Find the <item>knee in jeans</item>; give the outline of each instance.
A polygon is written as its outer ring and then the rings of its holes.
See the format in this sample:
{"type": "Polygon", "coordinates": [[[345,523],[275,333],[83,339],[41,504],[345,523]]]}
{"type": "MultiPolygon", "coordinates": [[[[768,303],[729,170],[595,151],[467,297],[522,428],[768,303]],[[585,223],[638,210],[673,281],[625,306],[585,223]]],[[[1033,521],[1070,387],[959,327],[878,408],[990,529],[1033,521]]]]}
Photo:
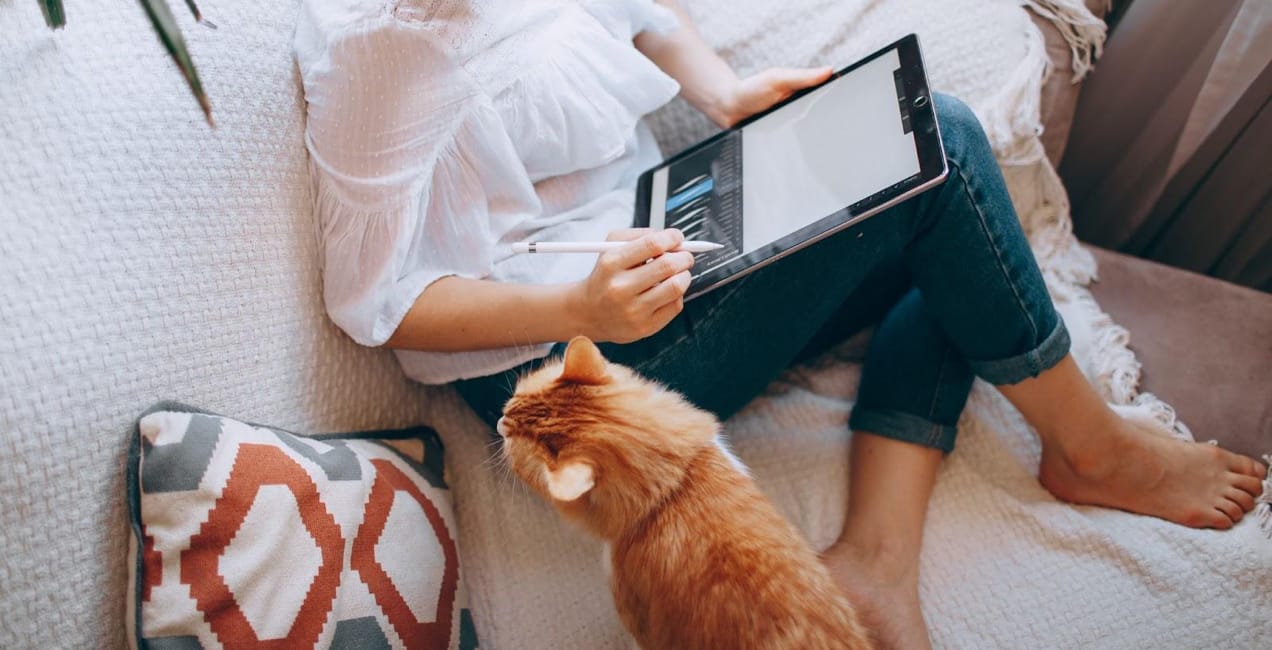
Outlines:
{"type": "Polygon", "coordinates": [[[963,102],[955,97],[935,92],[933,96],[942,137],[948,158],[956,165],[964,166],[968,163],[967,159],[971,153],[990,153],[990,147],[981,124],[971,109],[963,102]]]}

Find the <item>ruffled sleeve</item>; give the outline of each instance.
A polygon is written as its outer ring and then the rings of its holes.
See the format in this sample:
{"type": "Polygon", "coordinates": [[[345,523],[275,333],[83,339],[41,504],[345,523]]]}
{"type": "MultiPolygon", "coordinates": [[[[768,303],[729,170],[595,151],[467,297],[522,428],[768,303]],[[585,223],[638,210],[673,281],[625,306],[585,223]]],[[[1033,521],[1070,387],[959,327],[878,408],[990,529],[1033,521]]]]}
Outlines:
{"type": "Polygon", "coordinates": [[[583,6],[602,23],[614,36],[629,39],[640,32],[647,31],[659,33],[668,33],[678,28],[678,20],[673,12],[652,0],[588,0],[583,6]]]}
{"type": "Polygon", "coordinates": [[[297,31],[297,51],[308,108],[306,142],[310,153],[324,266],[324,299],[331,319],[358,343],[376,347],[388,340],[422,291],[435,280],[452,275],[483,279],[492,273],[495,234],[501,223],[538,210],[538,200],[497,113],[440,40],[424,26],[385,16],[378,16],[328,29],[314,19],[297,31]]]}

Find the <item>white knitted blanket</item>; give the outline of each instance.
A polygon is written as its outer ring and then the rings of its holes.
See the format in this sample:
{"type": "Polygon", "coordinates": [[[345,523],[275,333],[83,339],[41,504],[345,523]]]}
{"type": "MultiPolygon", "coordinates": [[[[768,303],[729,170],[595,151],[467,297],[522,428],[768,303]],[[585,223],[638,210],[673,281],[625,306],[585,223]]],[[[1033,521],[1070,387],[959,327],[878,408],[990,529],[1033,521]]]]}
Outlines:
{"type": "MultiPolygon", "coordinates": [[[[961,423],[957,448],[944,463],[932,498],[921,561],[921,599],[935,645],[947,648],[1269,647],[1272,642],[1272,549],[1254,516],[1227,532],[1193,530],[1148,517],[1060,503],[1036,483],[1039,442],[1017,412],[992,389],[978,380],[961,423]]],[[[1039,145],[1039,89],[1047,65],[1041,35],[1028,18],[1024,4],[1057,23],[1075,50],[1075,70],[1084,71],[1103,42],[1104,28],[1077,0],[800,0],[780,3],[698,0],[686,3],[706,36],[743,73],[771,65],[844,64],[909,31],[919,32],[934,89],[960,96],[976,110],[1004,166],[1010,190],[1054,298],[1073,335],[1075,356],[1109,401],[1128,414],[1156,418],[1184,438],[1191,434],[1160,399],[1137,391],[1140,366],[1127,346],[1128,334],[1104,315],[1086,288],[1096,271],[1093,259],[1072,237],[1065,192],[1039,145]]],[[[450,393],[437,393],[433,422],[443,423],[461,528],[461,549],[483,646],[494,648],[621,648],[627,644],[606,588],[597,544],[559,522],[553,512],[487,463],[492,451],[474,416],[450,393]]],[[[811,365],[791,370],[725,426],[733,444],[773,502],[821,549],[840,531],[847,499],[848,417],[860,373],[861,336],[811,365]]],[[[674,105],[653,117],[666,148],[676,149],[706,134],[706,123],[682,105],[674,105]]]]}

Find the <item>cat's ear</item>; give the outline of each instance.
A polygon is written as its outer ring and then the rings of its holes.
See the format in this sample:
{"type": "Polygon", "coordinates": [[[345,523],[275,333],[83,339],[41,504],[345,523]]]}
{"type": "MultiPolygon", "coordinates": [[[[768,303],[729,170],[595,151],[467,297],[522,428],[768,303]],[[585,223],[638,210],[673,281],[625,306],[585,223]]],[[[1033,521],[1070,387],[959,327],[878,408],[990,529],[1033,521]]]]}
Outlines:
{"type": "Polygon", "coordinates": [[[561,379],[569,382],[594,385],[606,383],[609,379],[607,372],[607,363],[597,346],[589,339],[583,336],[577,336],[571,340],[566,349],[564,357],[564,364],[561,379]]]}
{"type": "Polygon", "coordinates": [[[594,472],[590,465],[579,462],[566,462],[553,469],[544,469],[549,494],[558,501],[573,501],[584,495],[594,487],[594,472]]]}

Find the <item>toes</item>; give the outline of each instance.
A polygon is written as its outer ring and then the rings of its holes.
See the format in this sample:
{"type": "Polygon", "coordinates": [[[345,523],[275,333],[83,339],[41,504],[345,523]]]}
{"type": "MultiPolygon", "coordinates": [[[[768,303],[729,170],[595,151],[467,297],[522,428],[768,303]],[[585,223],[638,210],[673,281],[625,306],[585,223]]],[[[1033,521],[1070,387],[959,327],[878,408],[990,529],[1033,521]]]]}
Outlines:
{"type": "Polygon", "coordinates": [[[1244,474],[1230,473],[1228,476],[1229,484],[1254,497],[1261,495],[1263,491],[1263,481],[1259,478],[1244,474]]]}
{"type": "Polygon", "coordinates": [[[1230,528],[1232,525],[1241,520],[1244,514],[1244,510],[1236,502],[1226,499],[1220,499],[1219,503],[1216,507],[1218,511],[1225,515],[1228,520],[1227,525],[1219,525],[1214,527],[1222,529],[1230,528]]]}
{"type": "Polygon", "coordinates": [[[1224,497],[1228,500],[1234,502],[1240,506],[1243,512],[1249,512],[1254,508],[1255,502],[1254,496],[1243,490],[1236,488],[1229,488],[1224,492],[1224,497]]]}
{"type": "MultiPolygon", "coordinates": [[[[1185,524],[1193,528],[1216,528],[1222,530],[1226,530],[1233,527],[1233,518],[1223,511],[1218,508],[1212,508],[1201,513],[1197,514],[1196,518],[1189,519],[1185,524]]],[[[1224,500],[1226,502],[1232,502],[1224,500]]]]}
{"type": "Polygon", "coordinates": [[[1188,519],[1183,522],[1188,527],[1200,529],[1216,529],[1223,530],[1230,529],[1234,524],[1232,520],[1228,515],[1216,508],[1212,508],[1204,513],[1188,519]]]}
{"type": "Polygon", "coordinates": [[[1251,458],[1242,455],[1226,452],[1229,470],[1238,473],[1262,479],[1266,474],[1266,468],[1260,463],[1251,458]]]}
{"type": "MultiPolygon", "coordinates": [[[[1188,527],[1202,529],[1206,528],[1225,529],[1233,527],[1233,520],[1226,513],[1216,507],[1199,507],[1188,511],[1184,516],[1176,521],[1188,527]]],[[[1220,501],[1226,501],[1220,497],[1220,501]]]]}

